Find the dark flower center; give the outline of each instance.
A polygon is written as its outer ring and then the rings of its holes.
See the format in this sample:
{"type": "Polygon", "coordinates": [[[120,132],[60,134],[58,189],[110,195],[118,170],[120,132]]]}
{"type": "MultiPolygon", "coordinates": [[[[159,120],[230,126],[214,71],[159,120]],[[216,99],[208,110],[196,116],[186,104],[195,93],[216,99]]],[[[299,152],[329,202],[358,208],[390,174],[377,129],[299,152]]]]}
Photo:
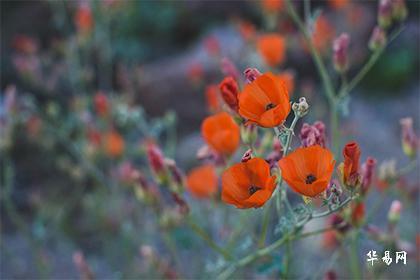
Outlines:
{"type": "Polygon", "coordinates": [[[256,186],[250,186],[248,192],[249,190],[249,194],[252,195],[256,192],[261,189],[260,187],[256,186]]]}
{"type": "Polygon", "coordinates": [[[312,174],[308,174],[310,175],[307,175],[306,180],[305,179],[306,184],[311,184],[315,181],[316,181],[317,178],[313,175],[312,174]]]}
{"type": "Polygon", "coordinates": [[[267,111],[275,107],[276,105],[272,103],[268,103],[270,104],[266,105],[266,111],[267,111]]]}

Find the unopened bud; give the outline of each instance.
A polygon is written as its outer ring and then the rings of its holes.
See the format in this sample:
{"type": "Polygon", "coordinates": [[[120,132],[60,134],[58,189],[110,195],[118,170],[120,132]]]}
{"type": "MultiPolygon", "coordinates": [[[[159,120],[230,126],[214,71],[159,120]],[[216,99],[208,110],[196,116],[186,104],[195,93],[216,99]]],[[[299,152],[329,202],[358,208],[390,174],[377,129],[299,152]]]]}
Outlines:
{"type": "Polygon", "coordinates": [[[299,97],[299,102],[297,103],[293,103],[292,105],[292,109],[298,117],[302,117],[306,115],[308,113],[309,109],[309,105],[307,102],[305,97],[301,97],[300,99],[299,97]]]}
{"type": "Polygon", "coordinates": [[[241,161],[241,162],[245,162],[249,161],[252,157],[252,149],[248,149],[243,155],[241,161]]]}
{"type": "Polygon", "coordinates": [[[247,68],[244,72],[244,73],[246,80],[247,83],[250,83],[257,79],[260,75],[261,77],[261,73],[258,69],[254,68],[247,68]]]}
{"type": "Polygon", "coordinates": [[[346,33],[342,33],[339,37],[334,40],[333,45],[333,56],[334,66],[337,72],[345,72],[348,68],[348,49],[350,42],[350,36],[346,33]]]}
{"type": "Polygon", "coordinates": [[[176,193],[172,193],[172,196],[174,201],[178,207],[178,210],[180,214],[184,215],[188,214],[190,210],[189,206],[185,200],[178,194],[176,193]]]}
{"type": "Polygon", "coordinates": [[[400,122],[402,129],[401,137],[402,141],[402,147],[404,152],[407,156],[411,158],[415,158],[419,142],[417,137],[413,128],[413,119],[411,118],[404,118],[400,120],[400,122]]]}
{"type": "Polygon", "coordinates": [[[396,179],[397,174],[396,167],[396,163],[395,159],[391,159],[393,160],[388,160],[383,162],[379,167],[378,176],[379,180],[384,182],[391,181],[395,179],[396,179]]]}
{"type": "Polygon", "coordinates": [[[378,14],[378,25],[385,29],[389,27],[391,25],[392,21],[392,12],[393,14],[392,1],[390,0],[381,0],[379,1],[378,14]]]}
{"type": "Polygon", "coordinates": [[[385,32],[381,27],[377,26],[373,29],[373,31],[369,41],[369,46],[370,50],[374,51],[380,49],[384,47],[387,41],[387,37],[385,32]]]}
{"type": "Polygon", "coordinates": [[[220,84],[219,87],[221,94],[222,97],[225,102],[233,111],[238,112],[239,107],[239,103],[238,98],[239,88],[234,78],[229,76],[230,77],[226,77],[220,84]]]}
{"type": "Polygon", "coordinates": [[[173,159],[165,158],[164,161],[165,165],[167,166],[172,178],[172,182],[175,184],[175,188],[174,191],[181,191],[180,189],[183,185],[184,174],[182,172],[178,167],[173,159]]]}
{"type": "Polygon", "coordinates": [[[252,124],[247,124],[249,125],[245,125],[241,126],[240,131],[242,141],[246,144],[250,144],[254,143],[257,138],[258,134],[258,131],[256,126],[252,124]]]}
{"type": "Polygon", "coordinates": [[[146,145],[146,152],[149,163],[149,165],[154,174],[158,176],[159,177],[163,176],[165,172],[164,157],[161,150],[160,149],[156,144],[151,141],[149,141],[146,145]]]}
{"type": "Polygon", "coordinates": [[[361,175],[362,176],[361,183],[361,190],[362,194],[368,193],[367,192],[372,183],[374,175],[374,173],[376,165],[376,161],[373,157],[368,157],[366,161],[362,166],[361,175]]]}
{"type": "Polygon", "coordinates": [[[392,224],[394,224],[398,222],[399,221],[402,209],[402,204],[400,201],[396,200],[394,200],[391,204],[388,214],[388,221],[392,224]]]}
{"type": "Polygon", "coordinates": [[[406,5],[405,0],[393,0],[392,3],[392,15],[394,19],[398,21],[402,21],[405,20],[408,14],[408,11],[406,5]]]}

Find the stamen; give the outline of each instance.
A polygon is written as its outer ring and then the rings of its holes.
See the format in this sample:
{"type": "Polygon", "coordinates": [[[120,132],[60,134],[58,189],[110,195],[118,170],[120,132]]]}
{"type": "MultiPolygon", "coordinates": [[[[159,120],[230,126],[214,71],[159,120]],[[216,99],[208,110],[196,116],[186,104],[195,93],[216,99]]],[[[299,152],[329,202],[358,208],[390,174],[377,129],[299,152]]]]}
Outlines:
{"type": "Polygon", "coordinates": [[[318,179],[314,176],[315,175],[309,174],[308,176],[307,174],[306,181],[305,180],[306,184],[311,184],[318,179]]]}
{"type": "Polygon", "coordinates": [[[268,103],[270,104],[266,105],[266,111],[267,111],[275,107],[276,105],[272,103],[268,103]]]}
{"type": "Polygon", "coordinates": [[[249,194],[251,195],[255,193],[256,192],[261,189],[260,187],[256,186],[250,186],[249,189],[249,194]]]}

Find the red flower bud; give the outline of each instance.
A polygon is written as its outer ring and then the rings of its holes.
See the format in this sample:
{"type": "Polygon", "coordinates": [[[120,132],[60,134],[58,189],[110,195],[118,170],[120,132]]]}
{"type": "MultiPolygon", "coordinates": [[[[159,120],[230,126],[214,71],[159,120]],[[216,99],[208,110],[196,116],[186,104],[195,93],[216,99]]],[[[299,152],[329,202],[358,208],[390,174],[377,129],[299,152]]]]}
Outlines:
{"type": "Polygon", "coordinates": [[[164,172],[165,165],[164,164],[164,157],[161,150],[160,149],[154,142],[150,141],[146,144],[146,152],[150,167],[155,174],[160,175],[164,172]]]}
{"type": "Polygon", "coordinates": [[[247,83],[250,83],[257,79],[257,77],[261,76],[262,75],[260,71],[258,69],[254,68],[247,68],[244,72],[244,73],[247,83]]]}
{"type": "Polygon", "coordinates": [[[387,28],[391,25],[392,19],[392,1],[390,0],[380,0],[378,10],[378,23],[381,27],[386,29],[387,28]]]}
{"type": "Polygon", "coordinates": [[[225,102],[233,111],[238,112],[239,107],[238,104],[238,94],[239,90],[238,85],[235,80],[231,77],[227,77],[220,83],[219,87],[221,92],[222,97],[225,102]]]}
{"type": "Polygon", "coordinates": [[[356,186],[359,182],[359,170],[360,150],[359,145],[355,142],[350,142],[345,145],[345,146],[343,150],[344,161],[343,172],[343,179],[344,183],[348,186],[356,186]]]}
{"type": "Polygon", "coordinates": [[[376,26],[373,31],[369,41],[369,48],[373,51],[384,47],[386,43],[387,40],[385,31],[380,27],[378,26],[376,26]]]}
{"type": "Polygon", "coordinates": [[[346,33],[342,33],[339,37],[334,40],[333,45],[333,57],[335,69],[339,72],[345,72],[348,68],[348,48],[350,41],[350,36],[346,33]]]}
{"type": "Polygon", "coordinates": [[[241,162],[246,162],[252,158],[252,149],[248,149],[244,154],[242,157],[241,162]]]}
{"type": "Polygon", "coordinates": [[[94,104],[95,110],[99,116],[104,117],[108,114],[109,110],[109,105],[107,96],[101,91],[98,91],[94,97],[94,104]]]}
{"type": "Polygon", "coordinates": [[[366,161],[362,166],[361,171],[361,188],[362,194],[365,194],[368,190],[372,183],[374,175],[374,173],[377,161],[373,158],[372,157],[368,157],[366,161]]]}

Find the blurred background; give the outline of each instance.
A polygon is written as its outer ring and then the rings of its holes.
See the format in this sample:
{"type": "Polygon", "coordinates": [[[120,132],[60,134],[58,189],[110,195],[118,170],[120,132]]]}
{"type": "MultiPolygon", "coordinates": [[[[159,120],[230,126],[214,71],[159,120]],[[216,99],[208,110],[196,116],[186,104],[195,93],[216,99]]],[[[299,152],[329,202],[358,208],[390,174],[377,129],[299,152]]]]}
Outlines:
{"type": "MultiPolygon", "coordinates": [[[[132,172],[150,173],[146,156],[148,141],[154,140],[185,174],[197,163],[196,153],[203,144],[200,134],[200,122],[217,107],[210,93],[228,73],[241,79],[244,68],[255,67],[261,70],[292,73],[294,86],[292,101],[304,95],[313,107],[304,122],[327,121],[329,112],[317,71],[301,37],[286,14],[284,5],[270,6],[269,1],[134,1],[104,0],[99,1],[1,1],[1,140],[1,278],[86,278],[85,261],[96,278],[206,278],[221,264],[216,254],[189,230],[180,225],[179,217],[173,217],[173,205],[156,206],[156,197],[130,181],[132,172]],[[255,45],[257,36],[269,32],[277,32],[287,38],[286,60],[279,66],[271,68],[264,63],[255,45]]],[[[416,127],[419,120],[420,30],[418,1],[407,1],[408,13],[402,33],[391,43],[382,56],[341,108],[343,141],[354,139],[360,143],[363,157],[372,156],[382,163],[393,159],[401,168],[410,162],[401,150],[399,119],[412,116],[416,127]]],[[[315,23],[322,17],[322,23],[313,25],[320,38],[320,52],[332,72],[332,40],[344,31],[351,35],[349,76],[357,72],[369,57],[368,42],[376,22],[378,3],[374,1],[310,1],[315,23]]],[[[385,226],[389,204],[395,197],[405,201],[400,227],[401,234],[414,245],[419,231],[419,171],[415,168],[401,183],[407,191],[403,195],[396,191],[387,192],[374,220],[378,226],[385,226]]],[[[192,212],[215,240],[223,242],[229,236],[223,225],[238,218],[238,211],[219,202],[198,200],[187,193],[186,198],[192,212]]],[[[325,269],[335,267],[343,277],[348,277],[344,258],[337,257],[332,265],[320,239],[303,240],[296,248],[305,268],[317,270],[316,278],[322,278],[325,271],[319,269],[320,261],[325,269]]],[[[419,278],[418,259],[412,259],[407,266],[392,266],[383,274],[389,278],[419,278]]],[[[360,251],[361,264],[365,264],[365,254],[376,245],[366,241],[360,251]]],[[[255,273],[261,277],[273,277],[271,269],[261,268],[255,273]]],[[[297,272],[296,277],[311,278],[311,273],[297,272]]],[[[379,194],[373,193],[367,201],[374,201],[379,194]]],[[[248,239],[239,235],[245,246],[248,239]]],[[[295,5],[302,11],[302,1],[295,5]]],[[[339,84],[339,75],[333,82],[339,84]]]]}

